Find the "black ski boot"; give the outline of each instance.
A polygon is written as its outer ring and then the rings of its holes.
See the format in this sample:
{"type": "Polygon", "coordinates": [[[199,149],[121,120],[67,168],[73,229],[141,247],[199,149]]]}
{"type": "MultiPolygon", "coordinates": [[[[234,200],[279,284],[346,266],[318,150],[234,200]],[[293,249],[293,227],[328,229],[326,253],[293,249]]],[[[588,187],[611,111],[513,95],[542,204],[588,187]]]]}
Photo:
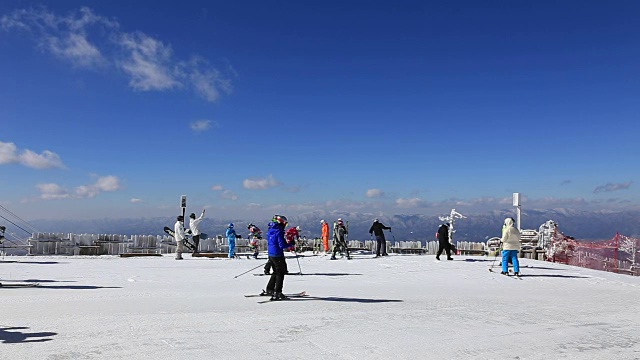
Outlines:
{"type": "Polygon", "coordinates": [[[275,294],[273,290],[262,290],[262,292],[258,295],[263,296],[274,296],[274,294],[275,294]]]}
{"type": "Polygon", "coordinates": [[[501,271],[501,273],[499,274],[506,275],[508,276],[509,275],[508,272],[501,271]]]}
{"type": "Polygon", "coordinates": [[[285,295],[282,293],[275,293],[271,298],[270,300],[272,301],[289,300],[289,298],[285,295]]]}

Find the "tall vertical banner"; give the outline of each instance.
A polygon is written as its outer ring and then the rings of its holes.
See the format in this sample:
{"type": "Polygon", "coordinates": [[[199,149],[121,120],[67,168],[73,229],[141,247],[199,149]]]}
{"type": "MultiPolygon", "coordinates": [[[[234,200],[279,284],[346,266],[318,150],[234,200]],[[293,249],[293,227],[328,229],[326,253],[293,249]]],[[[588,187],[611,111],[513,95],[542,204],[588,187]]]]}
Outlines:
{"type": "Polygon", "coordinates": [[[187,204],[186,195],[182,195],[180,200],[182,211],[182,216],[184,217],[186,210],[187,204]]]}

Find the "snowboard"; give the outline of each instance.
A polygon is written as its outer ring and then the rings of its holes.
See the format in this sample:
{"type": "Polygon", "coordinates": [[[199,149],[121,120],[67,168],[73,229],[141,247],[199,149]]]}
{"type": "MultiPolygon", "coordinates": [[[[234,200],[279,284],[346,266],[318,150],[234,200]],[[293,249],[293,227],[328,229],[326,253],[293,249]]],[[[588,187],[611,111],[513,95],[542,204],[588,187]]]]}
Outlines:
{"type": "MultiPolygon", "coordinates": [[[[188,241],[188,237],[184,237],[186,238],[183,241],[183,243],[186,248],[191,251],[196,251],[195,244],[188,241]]],[[[165,226],[164,228],[164,232],[171,236],[175,238],[175,234],[174,230],[169,227],[165,226]]]]}

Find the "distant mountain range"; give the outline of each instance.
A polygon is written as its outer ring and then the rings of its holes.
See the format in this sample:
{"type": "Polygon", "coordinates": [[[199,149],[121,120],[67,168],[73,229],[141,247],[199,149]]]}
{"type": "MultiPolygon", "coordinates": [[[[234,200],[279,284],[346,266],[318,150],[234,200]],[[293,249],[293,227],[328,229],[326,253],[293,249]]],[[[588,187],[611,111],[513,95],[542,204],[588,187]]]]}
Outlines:
{"type": "MultiPolygon", "coordinates": [[[[603,240],[613,238],[617,232],[629,236],[640,237],[640,211],[626,211],[620,212],[604,211],[598,212],[562,209],[522,211],[522,229],[536,229],[547,220],[555,220],[564,234],[583,240],[603,240]]],[[[29,223],[42,232],[57,232],[138,235],[162,235],[164,226],[174,227],[175,217],[168,218],[146,218],[75,220],[36,220],[29,223]]],[[[330,224],[339,217],[349,224],[349,239],[366,240],[370,238],[368,231],[376,215],[363,213],[341,212],[318,212],[289,216],[290,226],[301,226],[303,235],[309,238],[319,237],[321,232],[320,220],[325,218],[330,224]]],[[[433,240],[436,231],[441,222],[436,215],[400,215],[378,217],[384,224],[392,227],[391,232],[386,232],[387,240],[397,241],[412,240],[433,240]]],[[[480,214],[469,215],[464,219],[460,219],[455,222],[455,240],[480,242],[495,236],[499,236],[504,218],[508,216],[515,217],[513,209],[480,214]]],[[[222,235],[230,222],[234,223],[239,234],[246,236],[248,221],[240,219],[225,219],[213,217],[203,219],[202,230],[210,236],[222,235]]],[[[252,221],[266,233],[269,219],[252,221]]],[[[24,232],[17,230],[10,224],[5,224],[8,232],[13,231],[19,235],[24,232]]]]}

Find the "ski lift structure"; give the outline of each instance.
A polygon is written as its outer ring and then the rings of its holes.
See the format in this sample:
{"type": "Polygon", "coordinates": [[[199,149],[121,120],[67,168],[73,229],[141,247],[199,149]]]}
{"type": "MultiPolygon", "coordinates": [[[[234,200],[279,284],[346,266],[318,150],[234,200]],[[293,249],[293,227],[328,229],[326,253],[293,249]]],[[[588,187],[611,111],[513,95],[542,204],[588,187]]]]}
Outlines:
{"type": "Polygon", "coordinates": [[[449,242],[453,244],[454,244],[453,240],[455,231],[454,225],[456,220],[465,218],[467,217],[463,215],[458,212],[454,209],[452,209],[449,215],[443,216],[439,216],[439,220],[440,220],[446,223],[449,223],[449,242]]]}

